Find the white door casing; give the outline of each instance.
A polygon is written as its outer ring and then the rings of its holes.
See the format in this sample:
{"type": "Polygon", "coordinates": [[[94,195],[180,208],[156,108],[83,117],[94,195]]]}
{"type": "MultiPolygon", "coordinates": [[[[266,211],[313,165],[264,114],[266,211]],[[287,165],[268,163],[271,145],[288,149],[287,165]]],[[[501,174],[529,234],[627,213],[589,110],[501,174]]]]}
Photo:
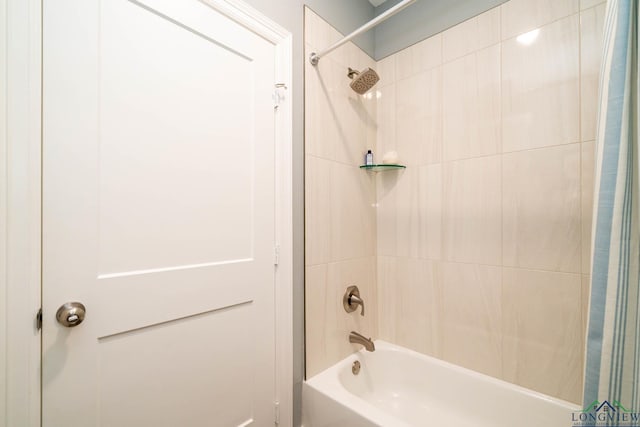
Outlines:
{"type": "Polygon", "coordinates": [[[7,24],[0,33],[0,68],[0,78],[5,86],[0,92],[4,105],[0,109],[0,114],[6,113],[4,123],[0,125],[0,162],[4,163],[0,168],[0,215],[5,221],[0,232],[0,256],[5,259],[5,268],[0,267],[0,285],[4,299],[0,297],[0,328],[5,332],[0,349],[4,378],[0,379],[3,390],[0,394],[0,427],[38,427],[40,423],[40,379],[41,345],[40,334],[36,327],[35,316],[41,305],[41,78],[41,0],[0,0],[0,21],[7,24]]]}
{"type": "MultiPolygon", "coordinates": [[[[275,113],[271,95],[278,77],[276,73],[282,53],[274,43],[241,22],[246,10],[230,2],[151,0],[69,0],[44,3],[43,119],[43,426],[131,425],[272,425],[275,400],[290,412],[290,385],[283,359],[290,359],[290,318],[276,318],[276,297],[285,314],[291,310],[281,292],[290,292],[290,236],[287,232],[289,173],[276,176],[277,164],[287,170],[288,149],[276,151],[276,139],[291,141],[288,131],[277,134],[275,124],[289,121],[278,114],[291,114],[285,104],[275,113]],[[67,301],[81,301],[87,308],[86,321],[72,329],[56,324],[54,312],[67,301]],[[274,246],[281,245],[280,266],[274,267],[274,246]]],[[[281,426],[290,424],[289,417],[281,417],[281,426]]]]}

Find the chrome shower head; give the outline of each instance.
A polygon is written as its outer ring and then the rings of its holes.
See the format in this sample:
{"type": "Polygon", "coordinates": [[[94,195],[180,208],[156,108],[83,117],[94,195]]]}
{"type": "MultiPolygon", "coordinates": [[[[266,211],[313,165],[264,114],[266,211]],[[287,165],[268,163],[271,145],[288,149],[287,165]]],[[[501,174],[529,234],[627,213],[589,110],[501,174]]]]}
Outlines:
{"type": "Polygon", "coordinates": [[[353,80],[349,86],[356,92],[361,95],[365,93],[375,85],[380,79],[377,73],[372,68],[368,68],[361,72],[349,68],[348,76],[353,80]]]}

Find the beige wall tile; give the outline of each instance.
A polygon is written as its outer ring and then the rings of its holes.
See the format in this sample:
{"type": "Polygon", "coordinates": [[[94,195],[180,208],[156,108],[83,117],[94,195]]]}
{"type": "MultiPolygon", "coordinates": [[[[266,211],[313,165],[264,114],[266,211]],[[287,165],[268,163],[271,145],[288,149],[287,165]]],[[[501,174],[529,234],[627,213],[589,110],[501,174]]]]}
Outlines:
{"type": "Polygon", "coordinates": [[[396,85],[396,124],[397,150],[400,158],[408,165],[420,165],[439,162],[441,158],[442,142],[442,71],[440,66],[400,81],[396,85]]]}
{"type": "Polygon", "coordinates": [[[402,257],[410,257],[417,258],[419,253],[420,241],[419,231],[421,223],[419,208],[419,171],[417,167],[408,167],[398,178],[395,190],[396,224],[395,228],[396,240],[396,255],[402,257]]]}
{"type": "Polygon", "coordinates": [[[443,54],[443,62],[447,62],[500,42],[500,33],[501,29],[500,20],[500,8],[496,7],[451,28],[442,33],[443,54]]]}
{"type": "MultiPolygon", "coordinates": [[[[389,236],[389,239],[396,238],[395,249],[395,255],[402,257],[441,259],[442,209],[442,167],[439,163],[415,168],[409,168],[397,176],[395,187],[391,190],[395,193],[392,199],[395,207],[395,226],[391,227],[395,236],[389,236]]],[[[389,253],[388,249],[384,247],[384,242],[378,242],[379,253],[389,253]]],[[[383,210],[391,198],[385,198],[383,210]]],[[[387,225],[384,219],[380,225],[380,229],[387,225]]],[[[392,179],[390,174],[384,174],[386,178],[392,179]]]]}
{"type": "MultiPolygon", "coordinates": [[[[377,116],[377,105],[376,90],[374,89],[367,94],[367,96],[362,98],[362,101],[364,105],[364,111],[366,118],[365,122],[366,132],[366,150],[370,149],[377,153],[377,134],[378,130],[377,125],[378,121],[377,116]]],[[[364,162],[363,153],[361,153],[361,157],[358,161],[359,165],[364,162]]]]}
{"type": "Polygon", "coordinates": [[[501,265],[502,260],[501,249],[501,160],[499,155],[452,162],[444,164],[444,204],[443,239],[444,259],[451,261],[496,265],[501,265]]]}
{"type": "Polygon", "coordinates": [[[394,84],[396,80],[395,69],[396,71],[396,55],[391,55],[379,61],[378,61],[375,68],[380,77],[380,81],[378,82],[376,87],[384,87],[390,84],[394,84]]]}
{"type": "Polygon", "coordinates": [[[376,111],[377,113],[377,121],[376,125],[377,131],[377,148],[374,154],[377,159],[381,160],[383,154],[388,151],[393,150],[397,150],[396,128],[396,85],[393,83],[375,90],[378,95],[376,111]]]}
{"type": "Polygon", "coordinates": [[[437,314],[439,297],[439,268],[436,262],[425,260],[406,258],[397,258],[396,283],[394,289],[397,294],[395,301],[396,320],[395,341],[398,345],[426,354],[435,356],[439,356],[438,331],[438,318],[437,314]]]}
{"type": "Polygon", "coordinates": [[[391,171],[375,174],[377,198],[376,201],[377,251],[377,255],[393,256],[397,256],[397,227],[398,209],[397,205],[398,195],[398,182],[403,179],[406,170],[391,171]]]}
{"type": "Polygon", "coordinates": [[[578,0],[511,0],[501,5],[502,13],[501,21],[502,25],[502,36],[503,40],[513,37],[550,23],[575,13],[578,11],[578,0]]]}
{"type": "Polygon", "coordinates": [[[375,236],[376,232],[375,217],[375,193],[373,177],[355,166],[349,166],[332,162],[330,178],[330,203],[331,209],[330,214],[331,218],[330,235],[330,262],[332,262],[375,255],[375,236]]]}
{"type": "Polygon", "coordinates": [[[581,275],[561,273],[503,268],[503,316],[504,378],[509,381],[555,397],[578,403],[581,398],[583,341],[581,318],[581,275]]]}
{"type": "MultiPolygon", "coordinates": [[[[507,152],[546,146],[578,142],[580,138],[579,111],[579,36],[577,15],[573,15],[540,28],[537,38],[529,45],[524,45],[515,39],[508,40],[503,43],[502,58],[502,109],[503,119],[502,137],[503,151],[507,152]]],[[[507,5],[517,0],[511,0],[507,5]]]]}
{"type": "Polygon", "coordinates": [[[580,0],[580,9],[583,10],[590,8],[594,6],[606,3],[606,0],[580,0]]]}
{"type": "Polygon", "coordinates": [[[306,62],[305,67],[305,98],[306,102],[305,115],[305,153],[331,160],[335,160],[335,146],[339,136],[339,102],[342,97],[339,82],[338,72],[339,68],[336,63],[328,59],[321,62],[315,67],[306,62]]]}
{"type": "Polygon", "coordinates": [[[594,203],[594,187],[595,183],[594,179],[595,173],[595,141],[582,143],[581,167],[582,165],[581,182],[582,235],[582,273],[587,274],[591,274],[591,242],[593,221],[592,223],[594,203]]]}
{"type": "Polygon", "coordinates": [[[377,254],[381,255],[420,258],[425,259],[440,259],[442,255],[441,245],[442,237],[442,164],[433,164],[419,167],[411,167],[402,171],[381,173],[376,175],[377,202],[377,254]]]}
{"type": "Polygon", "coordinates": [[[340,162],[356,166],[363,165],[364,155],[368,149],[373,147],[367,147],[367,123],[370,116],[365,104],[367,100],[350,89],[348,85],[349,80],[345,73],[344,83],[346,92],[338,93],[336,101],[337,107],[337,117],[333,119],[337,123],[338,129],[338,136],[334,144],[334,148],[333,159],[340,162]]]}
{"type": "Polygon", "coordinates": [[[581,272],[580,181],[580,143],[570,145],[506,154],[503,159],[503,248],[504,266],[510,266],[556,271],[581,272]]]}
{"type": "Polygon", "coordinates": [[[442,64],[442,36],[438,34],[409,47],[395,54],[396,68],[396,81],[400,80],[442,64]]]}
{"type": "Polygon", "coordinates": [[[331,169],[332,165],[330,161],[307,155],[305,157],[306,173],[305,186],[305,218],[306,228],[305,251],[305,265],[312,265],[326,263],[329,261],[329,246],[330,214],[331,205],[330,198],[330,187],[326,184],[329,182],[331,169]]]}
{"type": "Polygon", "coordinates": [[[443,148],[445,161],[494,154],[501,152],[501,138],[500,57],[500,45],[495,45],[443,65],[443,148]]]}
{"type": "Polygon", "coordinates": [[[498,378],[502,376],[502,346],[501,267],[453,263],[443,263],[442,268],[442,355],[445,360],[498,378]]]}
{"type": "Polygon", "coordinates": [[[598,102],[599,78],[601,62],[603,38],[603,31],[606,3],[601,3],[596,7],[585,10],[580,13],[581,50],[581,125],[582,141],[595,139],[596,133],[598,102]]]}
{"type": "Polygon", "coordinates": [[[419,237],[419,251],[418,256],[421,258],[438,260],[442,259],[442,232],[443,210],[443,193],[442,189],[443,177],[443,169],[442,164],[435,164],[420,167],[418,173],[418,205],[419,227],[417,234],[419,237]]]}
{"type": "MultiPolygon", "coordinates": [[[[305,150],[308,154],[353,165],[360,165],[363,161],[363,156],[367,149],[375,148],[378,119],[375,92],[362,96],[351,90],[347,67],[339,64],[330,58],[323,58],[316,67],[305,62],[305,95],[306,99],[305,120],[305,150]]],[[[373,65],[372,60],[368,60],[368,65],[373,65]]],[[[354,44],[350,49],[357,49],[354,44]]],[[[365,53],[363,58],[369,58],[365,53]]]]}
{"type": "Polygon", "coordinates": [[[327,336],[329,316],[333,313],[333,307],[327,307],[327,273],[328,267],[325,263],[320,265],[310,266],[305,268],[305,336],[306,358],[306,377],[310,378],[328,367],[329,354],[328,349],[327,336]]]}
{"type": "Polygon", "coordinates": [[[397,272],[396,257],[377,256],[377,299],[378,309],[377,324],[378,338],[390,342],[396,342],[397,321],[400,316],[396,309],[398,297],[397,284],[397,272]]]}

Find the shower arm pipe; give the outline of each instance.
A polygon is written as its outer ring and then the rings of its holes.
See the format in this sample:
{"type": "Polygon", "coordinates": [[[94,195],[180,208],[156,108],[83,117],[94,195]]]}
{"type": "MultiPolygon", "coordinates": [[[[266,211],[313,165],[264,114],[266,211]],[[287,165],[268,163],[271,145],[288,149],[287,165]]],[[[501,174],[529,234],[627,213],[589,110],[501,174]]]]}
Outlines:
{"type": "Polygon", "coordinates": [[[325,49],[317,53],[311,53],[309,60],[312,65],[318,65],[319,59],[332,51],[343,45],[362,33],[367,31],[409,6],[417,0],[404,0],[360,27],[337,42],[325,49]]]}

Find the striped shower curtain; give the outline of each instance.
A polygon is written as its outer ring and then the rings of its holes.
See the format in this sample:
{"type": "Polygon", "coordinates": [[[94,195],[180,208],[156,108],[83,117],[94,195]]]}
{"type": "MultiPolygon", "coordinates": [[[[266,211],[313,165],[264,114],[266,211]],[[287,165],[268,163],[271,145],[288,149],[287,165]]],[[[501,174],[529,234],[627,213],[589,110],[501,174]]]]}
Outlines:
{"type": "Polygon", "coordinates": [[[584,389],[584,407],[593,406],[594,402],[608,401],[611,405],[627,411],[640,412],[640,294],[639,290],[640,248],[640,212],[638,203],[640,198],[638,128],[639,111],[638,50],[638,31],[639,11],[638,0],[608,0],[605,20],[603,62],[601,74],[596,163],[596,174],[590,304],[584,389]]]}

